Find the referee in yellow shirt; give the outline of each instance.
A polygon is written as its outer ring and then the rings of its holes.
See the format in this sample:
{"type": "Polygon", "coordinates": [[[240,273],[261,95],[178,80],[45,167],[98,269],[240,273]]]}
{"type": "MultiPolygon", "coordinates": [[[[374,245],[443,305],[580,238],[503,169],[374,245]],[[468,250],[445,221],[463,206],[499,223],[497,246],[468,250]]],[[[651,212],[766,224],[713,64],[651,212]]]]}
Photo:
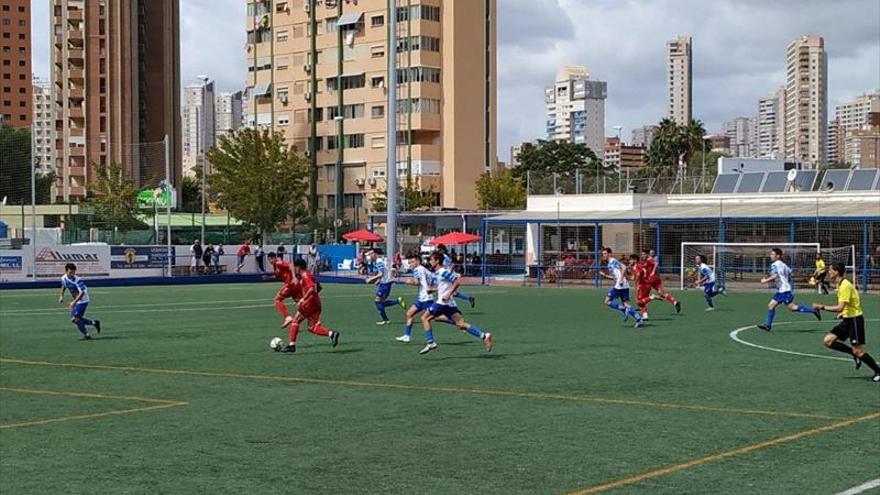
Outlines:
{"type": "Polygon", "coordinates": [[[873,370],[874,374],[872,378],[873,382],[880,383],[880,368],[872,357],[864,350],[865,340],[865,324],[859,293],[850,281],[845,278],[845,266],[841,263],[832,263],[828,271],[831,279],[838,286],[838,303],[834,306],[828,306],[817,303],[812,304],[815,309],[836,313],[841,321],[828,333],[823,338],[824,345],[829,348],[852,356],[856,364],[856,370],[863,363],[873,370]],[[844,343],[849,338],[852,348],[844,343]]]}

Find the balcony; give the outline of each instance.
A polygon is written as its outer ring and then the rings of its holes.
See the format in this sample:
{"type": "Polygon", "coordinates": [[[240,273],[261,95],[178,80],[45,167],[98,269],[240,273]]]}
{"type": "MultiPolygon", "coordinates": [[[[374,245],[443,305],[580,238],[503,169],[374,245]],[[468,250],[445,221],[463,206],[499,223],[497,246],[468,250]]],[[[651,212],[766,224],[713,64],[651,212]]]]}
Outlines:
{"type": "Polygon", "coordinates": [[[84,117],[84,109],[80,106],[75,107],[71,106],[69,110],[69,117],[73,119],[83,119],[84,117]]]}
{"type": "Polygon", "coordinates": [[[69,69],[68,74],[69,79],[73,80],[77,80],[81,81],[84,80],[84,70],[82,69],[69,69]]]}
{"type": "Polygon", "coordinates": [[[81,29],[77,28],[70,28],[68,31],[68,37],[71,39],[76,40],[80,40],[84,39],[84,33],[81,29]]]}
{"type": "Polygon", "coordinates": [[[71,99],[83,99],[84,97],[84,93],[83,89],[74,88],[70,88],[68,93],[68,97],[71,99]]]}
{"type": "Polygon", "coordinates": [[[84,56],[84,51],[82,47],[68,47],[68,58],[69,60],[73,59],[82,60],[84,56]]]}
{"type": "MultiPolygon", "coordinates": [[[[71,157],[85,157],[85,147],[79,146],[70,146],[69,149],[69,153],[71,157]]],[[[83,171],[78,174],[71,172],[71,175],[84,175],[84,166],[83,171]]],[[[76,167],[71,163],[70,170],[76,169],[81,167],[76,167]]]]}
{"type": "Polygon", "coordinates": [[[67,14],[68,21],[82,21],[84,17],[83,15],[83,11],[81,10],[69,10],[68,9],[67,14]]]}
{"type": "Polygon", "coordinates": [[[69,136],[72,137],[84,137],[85,133],[84,132],[84,128],[78,127],[72,127],[70,128],[69,129],[69,136]]]}
{"type": "Polygon", "coordinates": [[[81,166],[76,166],[72,165],[68,167],[68,177],[85,177],[86,172],[85,167],[81,166]]]}
{"type": "Polygon", "coordinates": [[[59,35],[57,34],[53,36],[53,43],[56,48],[62,48],[64,44],[64,39],[63,35],[59,35]]]}

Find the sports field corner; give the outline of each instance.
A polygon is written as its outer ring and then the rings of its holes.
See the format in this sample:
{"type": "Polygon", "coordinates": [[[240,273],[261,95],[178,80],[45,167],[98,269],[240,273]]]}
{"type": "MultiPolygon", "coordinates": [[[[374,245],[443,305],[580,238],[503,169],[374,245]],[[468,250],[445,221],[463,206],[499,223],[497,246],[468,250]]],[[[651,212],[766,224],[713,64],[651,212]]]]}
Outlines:
{"type": "MultiPolygon", "coordinates": [[[[672,493],[868,493],[880,484],[880,388],[869,380],[870,374],[821,346],[822,335],[835,323],[783,311],[770,334],[754,328],[766,312],[767,292],[736,292],[716,300],[717,311],[706,314],[700,291],[678,292],[685,310],[679,315],[666,303],[652,302],[650,324],[638,330],[601,304],[603,291],[573,288],[469,287],[477,298],[476,309],[464,308],[465,317],[496,336],[495,349],[487,354],[477,340],[445,324],[434,327],[439,349],[420,357],[421,331],[417,328],[409,345],[393,341],[403,328],[401,308],[388,309],[393,325],[376,327],[371,286],[326,284],[323,292],[325,325],[343,333],[339,348],[305,332],[294,356],[270,351],[269,338],[284,335],[272,304],[275,283],[165,287],[92,288],[89,316],[103,320],[104,332],[94,340],[81,342],[54,290],[2,291],[0,308],[0,493],[467,493],[505,494],[672,493]],[[832,459],[848,459],[845,469],[829,464],[832,459]]],[[[880,297],[864,294],[868,352],[880,353],[880,297]]],[[[834,297],[798,292],[798,301],[830,303],[834,297]]],[[[394,295],[413,296],[413,289],[397,286],[394,295]]]]}

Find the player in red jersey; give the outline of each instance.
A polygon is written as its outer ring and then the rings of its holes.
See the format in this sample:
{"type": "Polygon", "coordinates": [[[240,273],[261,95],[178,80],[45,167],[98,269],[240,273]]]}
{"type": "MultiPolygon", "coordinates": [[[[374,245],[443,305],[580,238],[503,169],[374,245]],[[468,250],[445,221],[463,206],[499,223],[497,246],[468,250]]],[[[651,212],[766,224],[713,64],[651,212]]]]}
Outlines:
{"type": "Polygon", "coordinates": [[[293,272],[299,283],[302,293],[297,305],[297,311],[290,326],[289,335],[289,344],[283,349],[278,349],[284,352],[292,353],[296,352],[296,341],[300,325],[304,320],[309,320],[309,331],[315,335],[329,337],[333,347],[337,347],[340,334],[323,326],[320,320],[322,310],[320,296],[321,286],[307,269],[306,261],[298,258],[293,264],[293,272]]]}
{"type": "Polygon", "coordinates": [[[299,282],[294,275],[291,263],[280,260],[274,252],[270,252],[268,255],[269,262],[273,269],[273,275],[263,277],[264,280],[280,280],[283,284],[277,293],[274,300],[274,304],[279,314],[284,318],[280,328],[284,328],[293,323],[294,319],[289,313],[285,300],[290,297],[296,304],[302,297],[302,290],[299,282]]]}
{"type": "Polygon", "coordinates": [[[238,263],[236,269],[236,273],[239,273],[244,266],[246,262],[246,258],[250,253],[250,240],[245,240],[243,244],[238,248],[237,253],[238,263]]]}
{"type": "Polygon", "coordinates": [[[642,262],[646,268],[651,289],[658,294],[650,296],[652,300],[662,299],[673,305],[677,313],[681,313],[681,305],[672,294],[666,291],[658,270],[657,258],[652,254],[653,250],[644,249],[642,252],[642,262]]]}
{"type": "Polygon", "coordinates": [[[632,272],[632,277],[637,289],[635,300],[639,311],[643,319],[648,319],[647,304],[651,302],[651,290],[652,286],[650,280],[650,273],[645,262],[640,260],[638,255],[634,254],[630,256],[630,264],[632,272]]]}

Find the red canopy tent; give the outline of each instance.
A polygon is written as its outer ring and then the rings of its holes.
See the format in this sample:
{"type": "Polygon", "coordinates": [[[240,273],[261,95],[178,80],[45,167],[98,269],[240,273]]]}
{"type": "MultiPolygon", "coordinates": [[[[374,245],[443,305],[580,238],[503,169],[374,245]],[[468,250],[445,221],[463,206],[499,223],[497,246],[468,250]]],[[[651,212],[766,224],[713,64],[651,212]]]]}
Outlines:
{"type": "Polygon", "coordinates": [[[371,232],[364,229],[350,232],[343,234],[342,238],[348,241],[361,242],[369,242],[371,243],[384,241],[381,237],[371,232]]]}
{"type": "Polygon", "coordinates": [[[441,244],[448,245],[464,245],[481,241],[481,237],[463,232],[453,232],[433,239],[429,243],[433,245],[437,245],[441,244]]]}

